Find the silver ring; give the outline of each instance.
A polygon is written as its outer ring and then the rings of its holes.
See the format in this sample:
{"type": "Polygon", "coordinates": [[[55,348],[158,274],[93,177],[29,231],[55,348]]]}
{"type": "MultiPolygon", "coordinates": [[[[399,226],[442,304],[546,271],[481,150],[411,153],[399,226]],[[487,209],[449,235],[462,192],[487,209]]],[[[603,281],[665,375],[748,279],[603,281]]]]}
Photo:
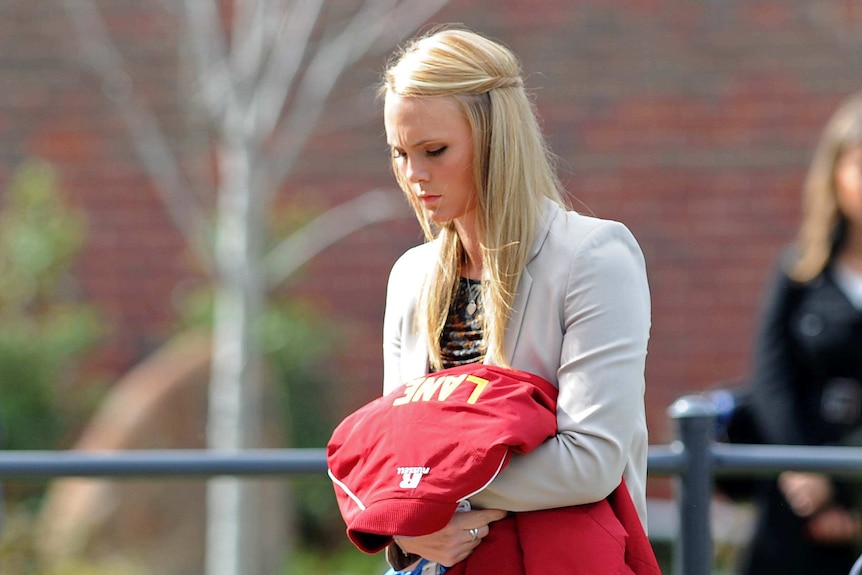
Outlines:
{"type": "Polygon", "coordinates": [[[479,528],[472,528],[468,530],[471,536],[471,542],[476,540],[478,538],[479,528]]]}

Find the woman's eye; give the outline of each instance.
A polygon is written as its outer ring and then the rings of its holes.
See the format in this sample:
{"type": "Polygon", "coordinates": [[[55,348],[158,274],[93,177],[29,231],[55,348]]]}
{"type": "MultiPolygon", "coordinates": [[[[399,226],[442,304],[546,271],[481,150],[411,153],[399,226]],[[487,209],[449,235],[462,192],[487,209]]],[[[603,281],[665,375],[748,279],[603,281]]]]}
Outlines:
{"type": "Polygon", "coordinates": [[[393,149],[391,150],[390,151],[390,155],[392,159],[399,159],[405,157],[405,155],[402,151],[394,149],[393,149]]]}
{"type": "Polygon", "coordinates": [[[428,150],[426,153],[430,156],[438,156],[442,154],[446,149],[448,147],[444,146],[431,150],[428,150]]]}

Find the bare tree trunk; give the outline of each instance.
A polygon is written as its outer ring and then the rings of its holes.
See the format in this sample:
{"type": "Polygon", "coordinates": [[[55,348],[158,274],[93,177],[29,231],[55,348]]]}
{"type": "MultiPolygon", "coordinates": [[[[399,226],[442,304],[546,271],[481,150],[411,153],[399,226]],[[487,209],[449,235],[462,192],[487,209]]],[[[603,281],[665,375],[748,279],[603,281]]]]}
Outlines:
{"type": "MultiPolygon", "coordinates": [[[[220,183],[214,259],[216,275],[212,371],[209,399],[208,442],[211,449],[232,451],[261,446],[261,369],[257,326],[263,310],[265,289],[259,268],[263,246],[260,197],[260,170],[255,170],[256,147],[241,134],[227,135],[219,153],[220,183]]],[[[260,572],[258,551],[255,547],[258,503],[255,482],[221,476],[209,481],[207,497],[209,514],[207,535],[206,570],[207,575],[254,575],[260,572]]]]}

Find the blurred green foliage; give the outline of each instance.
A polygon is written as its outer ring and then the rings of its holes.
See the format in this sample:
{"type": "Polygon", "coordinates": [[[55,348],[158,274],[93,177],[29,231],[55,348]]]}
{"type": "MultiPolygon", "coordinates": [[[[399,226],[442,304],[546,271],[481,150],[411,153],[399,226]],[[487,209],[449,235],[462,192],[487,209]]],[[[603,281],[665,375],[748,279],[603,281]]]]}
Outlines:
{"type": "MultiPolygon", "coordinates": [[[[142,560],[120,554],[95,560],[79,558],[66,560],[49,566],[40,564],[36,559],[37,554],[33,548],[37,519],[30,510],[20,507],[13,507],[3,516],[3,536],[0,540],[0,574],[5,575],[159,575],[155,570],[145,564],[142,560]]],[[[334,547],[318,548],[307,546],[292,551],[279,571],[280,575],[381,575],[387,568],[383,554],[369,555],[360,552],[343,538],[340,544],[334,547]]]]}
{"type": "Polygon", "coordinates": [[[71,279],[72,264],[86,240],[86,221],[83,215],[65,203],[58,193],[55,173],[49,164],[39,161],[30,161],[17,170],[2,197],[3,203],[0,213],[0,427],[0,447],[7,449],[55,449],[72,423],[79,406],[62,392],[74,384],[75,367],[101,336],[100,324],[96,311],[90,306],[76,301],[71,279]]]}
{"type": "Polygon", "coordinates": [[[374,555],[365,554],[354,547],[345,539],[340,546],[324,549],[317,549],[310,547],[297,550],[291,557],[290,565],[285,568],[284,575],[382,575],[389,567],[382,552],[374,555]]]}
{"type": "Polygon", "coordinates": [[[11,506],[3,516],[3,536],[0,540],[0,572],[4,575],[155,575],[138,562],[122,557],[114,557],[104,560],[98,565],[78,559],[61,562],[50,567],[40,565],[36,559],[37,554],[34,548],[37,518],[32,511],[23,506],[11,506]]]}

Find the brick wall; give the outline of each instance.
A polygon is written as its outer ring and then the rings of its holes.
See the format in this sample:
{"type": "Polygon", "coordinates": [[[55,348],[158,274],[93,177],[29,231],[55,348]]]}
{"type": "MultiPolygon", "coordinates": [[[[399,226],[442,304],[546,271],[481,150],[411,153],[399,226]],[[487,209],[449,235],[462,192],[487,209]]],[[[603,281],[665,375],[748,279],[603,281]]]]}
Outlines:
{"type": "MultiPolygon", "coordinates": [[[[504,40],[520,55],[549,139],[560,160],[561,175],[583,209],[627,223],[643,245],[649,267],[654,313],[647,395],[653,443],[665,442],[672,436],[664,410],[678,395],[747,373],[758,301],[778,250],[793,234],[798,214],[800,184],[818,132],[839,100],[862,87],[862,6],[855,0],[768,1],[764,0],[648,0],[580,1],[458,0],[443,10],[437,20],[461,22],[504,40]]],[[[21,159],[38,154],[59,168],[65,192],[90,214],[91,240],[78,271],[84,294],[96,300],[114,325],[113,337],[100,354],[102,368],[120,374],[168,334],[177,289],[199,275],[133,150],[122,124],[94,78],[79,66],[68,22],[59,8],[28,0],[6,0],[0,10],[0,186],[21,159]]],[[[332,360],[354,379],[348,401],[355,405],[377,393],[381,371],[379,334],[387,269],[402,251],[419,240],[419,230],[409,219],[370,226],[332,247],[306,267],[292,291],[311,298],[354,337],[349,347],[333,349],[332,360]]],[[[342,78],[320,134],[310,144],[284,193],[317,205],[334,205],[375,187],[394,187],[386,162],[385,144],[371,89],[384,60],[380,55],[364,60],[342,78]]],[[[197,146],[182,115],[187,106],[177,86],[176,17],[161,2],[99,2],[110,7],[108,21],[131,68],[134,85],[155,110],[175,147],[197,146]]]]}

